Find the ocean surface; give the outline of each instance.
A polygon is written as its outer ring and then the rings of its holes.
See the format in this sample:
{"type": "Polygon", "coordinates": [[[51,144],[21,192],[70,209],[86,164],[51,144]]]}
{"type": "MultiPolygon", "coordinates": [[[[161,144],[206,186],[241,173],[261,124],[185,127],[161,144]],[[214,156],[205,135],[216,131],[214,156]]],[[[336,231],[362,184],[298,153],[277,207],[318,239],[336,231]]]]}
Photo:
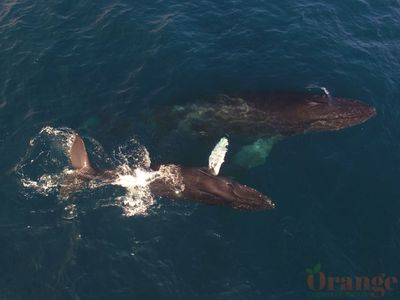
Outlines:
{"type": "MultiPolygon", "coordinates": [[[[74,0],[2,0],[0,8],[0,299],[308,299],[312,298],[353,299],[352,294],[332,294],[312,291],[307,283],[307,269],[318,267],[327,276],[349,277],[400,276],[400,1],[355,0],[351,1],[281,0],[184,1],[74,0]],[[84,188],[66,200],[59,195],[60,174],[68,165],[67,148],[75,131],[84,137],[95,164],[102,166],[145,166],[149,160],[158,163],[165,161],[205,167],[212,145],[197,147],[191,139],[174,131],[162,134],[148,124],[148,112],[177,103],[189,103],[206,96],[241,90],[302,90],[311,85],[324,86],[334,95],[358,99],[377,107],[377,116],[365,124],[341,131],[289,137],[276,145],[264,165],[236,175],[238,180],[270,196],[278,206],[274,211],[248,212],[178,200],[159,199],[117,186],[108,185],[84,188]]],[[[400,299],[400,286],[384,294],[383,299],[400,299]]],[[[369,293],[354,296],[370,299],[369,293]]],[[[222,175],[230,175],[222,166],[222,175]]]]}

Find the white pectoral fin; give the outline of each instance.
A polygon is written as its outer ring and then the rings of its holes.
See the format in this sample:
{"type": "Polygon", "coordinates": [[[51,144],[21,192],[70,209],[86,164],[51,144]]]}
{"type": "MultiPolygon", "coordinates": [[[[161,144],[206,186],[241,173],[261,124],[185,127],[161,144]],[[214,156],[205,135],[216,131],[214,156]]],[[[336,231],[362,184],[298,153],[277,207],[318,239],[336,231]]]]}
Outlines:
{"type": "Polygon", "coordinates": [[[227,138],[223,136],[220,140],[216,145],[211,153],[209,157],[209,164],[208,168],[210,172],[214,175],[218,175],[222,164],[224,161],[228,148],[229,143],[227,138]]]}

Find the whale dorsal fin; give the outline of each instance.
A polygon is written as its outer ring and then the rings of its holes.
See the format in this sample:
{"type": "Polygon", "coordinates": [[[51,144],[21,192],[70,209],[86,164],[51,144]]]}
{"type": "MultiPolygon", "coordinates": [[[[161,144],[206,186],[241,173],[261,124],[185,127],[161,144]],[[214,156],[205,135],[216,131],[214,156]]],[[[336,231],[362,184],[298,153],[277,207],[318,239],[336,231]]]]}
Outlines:
{"type": "Polygon", "coordinates": [[[71,148],[70,151],[70,158],[73,169],[76,169],[91,168],[90,162],[87,153],[84,142],[83,141],[81,137],[77,134],[76,134],[71,148]]]}
{"type": "Polygon", "coordinates": [[[210,173],[214,175],[218,175],[221,166],[224,161],[226,154],[228,149],[227,148],[229,143],[227,138],[223,136],[220,140],[216,145],[212,151],[209,157],[209,164],[208,169],[210,173]]]}

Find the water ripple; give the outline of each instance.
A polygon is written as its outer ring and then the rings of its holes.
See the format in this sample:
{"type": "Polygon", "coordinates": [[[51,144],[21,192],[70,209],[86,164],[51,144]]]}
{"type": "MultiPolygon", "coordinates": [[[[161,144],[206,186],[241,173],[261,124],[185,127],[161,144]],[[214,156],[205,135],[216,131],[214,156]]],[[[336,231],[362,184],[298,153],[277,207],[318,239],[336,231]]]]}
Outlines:
{"type": "MultiPolygon", "coordinates": [[[[60,0],[50,1],[4,0],[0,3],[0,155],[1,181],[0,238],[12,265],[3,259],[0,263],[11,282],[0,281],[0,292],[6,289],[10,299],[25,299],[37,294],[44,298],[143,298],[227,298],[304,298],[304,269],[318,257],[338,273],[357,268],[362,271],[400,269],[396,258],[400,245],[395,233],[399,226],[398,216],[400,191],[398,187],[400,156],[400,95],[398,87],[400,80],[400,9],[398,1],[359,0],[330,2],[321,0],[280,1],[214,0],[190,1],[158,0],[153,3],[123,0],[60,0]],[[377,106],[378,117],[363,126],[336,133],[296,137],[283,143],[266,166],[255,171],[246,178],[272,189],[273,198],[282,199],[282,207],[273,215],[251,215],[182,203],[160,204],[157,214],[141,220],[137,218],[123,218],[111,208],[108,189],[87,197],[84,193],[73,203],[60,202],[51,192],[48,196],[33,194],[18,196],[19,187],[9,171],[24,155],[30,138],[45,125],[67,126],[102,141],[106,149],[112,149],[131,136],[141,136],[162,162],[167,154],[179,162],[185,154],[188,162],[203,161],[205,153],[187,151],[186,144],[191,142],[172,134],[161,137],[146,125],[153,122],[150,117],[140,115],[143,108],[198,99],[204,95],[241,90],[302,89],[312,83],[328,87],[333,94],[356,98],[377,106]],[[83,237],[78,247],[68,250],[74,239],[74,230],[65,227],[64,220],[72,223],[83,237]],[[19,224],[15,236],[8,233],[9,224],[19,224]],[[346,236],[349,227],[356,228],[354,236],[346,236]],[[295,220],[282,227],[281,219],[295,220]],[[339,244],[350,245],[348,251],[338,248],[339,244]],[[339,250],[341,258],[335,258],[334,249],[339,250]],[[382,257],[382,249],[391,249],[382,257]],[[15,184],[5,185],[4,178],[15,184]],[[182,152],[174,153],[175,145],[182,152]]],[[[57,162],[56,158],[29,170],[35,174],[57,162]]],[[[45,146],[56,145],[50,140],[45,146]]]]}

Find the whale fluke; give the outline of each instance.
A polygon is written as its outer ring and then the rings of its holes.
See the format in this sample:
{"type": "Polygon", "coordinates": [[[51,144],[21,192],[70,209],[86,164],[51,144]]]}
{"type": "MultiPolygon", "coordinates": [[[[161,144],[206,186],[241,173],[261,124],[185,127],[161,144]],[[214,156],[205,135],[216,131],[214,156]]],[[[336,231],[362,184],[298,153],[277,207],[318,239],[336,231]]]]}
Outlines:
{"type": "Polygon", "coordinates": [[[70,158],[73,169],[85,169],[83,168],[91,169],[91,167],[87,152],[85,146],[85,145],[81,137],[77,134],[76,134],[74,138],[74,141],[70,150],[70,158]]]}

